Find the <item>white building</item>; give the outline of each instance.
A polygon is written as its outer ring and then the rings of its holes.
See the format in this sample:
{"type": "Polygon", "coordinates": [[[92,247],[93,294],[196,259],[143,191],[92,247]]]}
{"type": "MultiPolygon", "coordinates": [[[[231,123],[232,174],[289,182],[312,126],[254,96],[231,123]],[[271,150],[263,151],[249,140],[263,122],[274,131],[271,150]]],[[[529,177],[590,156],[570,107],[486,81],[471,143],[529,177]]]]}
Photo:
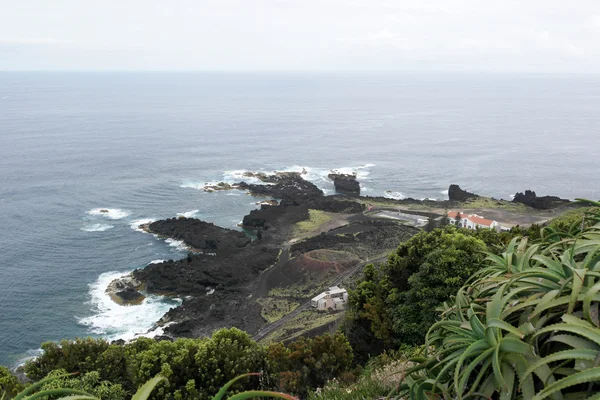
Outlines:
{"type": "Polygon", "coordinates": [[[449,211],[447,215],[449,220],[449,224],[456,225],[458,221],[458,227],[461,227],[469,229],[483,228],[500,229],[500,225],[497,221],[486,219],[476,214],[464,214],[459,211],[457,212],[449,211]]]}
{"type": "Polygon", "coordinates": [[[335,286],[331,287],[326,291],[313,298],[310,305],[318,310],[326,310],[330,308],[334,310],[343,310],[348,300],[348,295],[347,290],[335,286]]]}

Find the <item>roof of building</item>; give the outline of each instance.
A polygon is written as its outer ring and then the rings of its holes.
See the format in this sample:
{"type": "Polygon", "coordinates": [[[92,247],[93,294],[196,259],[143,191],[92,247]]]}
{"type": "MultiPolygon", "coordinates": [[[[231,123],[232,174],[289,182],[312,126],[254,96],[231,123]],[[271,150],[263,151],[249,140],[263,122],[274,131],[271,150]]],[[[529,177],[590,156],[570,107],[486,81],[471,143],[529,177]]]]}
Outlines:
{"type": "Polygon", "coordinates": [[[324,292],[320,294],[313,298],[312,299],[311,301],[317,301],[323,298],[327,295],[327,292],[324,292]]]}
{"type": "Polygon", "coordinates": [[[330,287],[328,291],[323,292],[312,299],[312,301],[317,301],[323,298],[327,295],[334,294],[347,293],[347,290],[336,286],[332,287],[330,287]]]}
{"type": "Polygon", "coordinates": [[[495,221],[487,219],[484,218],[476,214],[465,214],[460,212],[456,212],[450,211],[447,214],[449,218],[455,219],[460,213],[460,217],[464,219],[467,219],[473,223],[479,225],[487,226],[491,226],[495,221]]]}

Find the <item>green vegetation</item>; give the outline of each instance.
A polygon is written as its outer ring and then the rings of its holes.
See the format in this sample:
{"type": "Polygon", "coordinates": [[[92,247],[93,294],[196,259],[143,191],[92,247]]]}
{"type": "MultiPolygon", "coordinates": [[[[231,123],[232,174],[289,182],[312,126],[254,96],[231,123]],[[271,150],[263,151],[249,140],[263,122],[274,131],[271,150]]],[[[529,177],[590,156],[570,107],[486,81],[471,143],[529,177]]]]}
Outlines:
{"type": "Polygon", "coordinates": [[[399,246],[397,250],[390,255],[386,264],[377,266],[371,264],[365,267],[363,277],[350,294],[350,305],[346,320],[346,333],[355,350],[359,360],[366,360],[369,356],[376,355],[387,349],[392,349],[402,344],[418,345],[424,343],[424,334],[435,321],[438,315],[435,308],[463,285],[479,267],[485,256],[484,251],[499,252],[504,243],[517,233],[524,233],[523,229],[513,233],[500,233],[490,230],[462,230],[449,226],[429,232],[422,232],[399,246]]]}
{"type": "Polygon", "coordinates": [[[304,236],[308,234],[312,233],[316,231],[323,225],[332,219],[332,218],[327,212],[313,209],[309,209],[309,219],[299,222],[294,225],[294,234],[296,237],[300,236],[304,236]]]}
{"type": "MultiPolygon", "coordinates": [[[[384,265],[367,265],[351,293],[347,314],[305,310],[263,340],[265,344],[255,343],[248,334],[233,328],[216,331],[211,338],[158,341],[142,338],[123,345],[89,338],[42,344],[44,354],[26,364],[25,371],[34,384],[25,389],[7,369],[0,367],[0,400],[41,398],[45,400],[81,392],[81,399],[125,400],[149,381],[146,392],[151,399],[196,400],[224,397],[226,391],[233,393],[232,400],[266,396],[285,396],[265,391],[280,391],[315,400],[390,398],[399,399],[569,399],[600,398],[600,214],[600,202],[594,208],[570,212],[544,227],[515,228],[510,232],[457,229],[451,225],[418,234],[392,252],[384,265]],[[299,337],[318,327],[337,324],[342,318],[345,334],[323,335],[310,339],[299,337]],[[259,379],[246,376],[262,371],[259,379]],[[297,339],[287,345],[277,341],[297,339]]],[[[276,320],[299,306],[291,299],[283,297],[260,299],[266,319],[276,320]]],[[[339,253],[314,253],[317,262],[336,262],[339,253]]]]}
{"type": "Polygon", "coordinates": [[[0,400],[4,397],[9,399],[17,395],[23,389],[23,385],[21,384],[16,376],[12,375],[8,368],[0,366],[0,400]]]}
{"type": "Polygon", "coordinates": [[[600,391],[600,322],[598,314],[600,296],[600,213],[595,211],[585,216],[595,223],[574,237],[555,242],[544,242],[532,245],[525,239],[514,238],[501,255],[489,254],[485,265],[470,282],[458,291],[451,302],[445,303],[441,309],[442,319],[431,327],[426,337],[425,355],[415,367],[405,372],[407,376],[399,390],[399,396],[414,398],[433,398],[436,393],[445,398],[491,398],[497,396],[502,399],[597,398],[600,391]]]}
{"type": "MultiPolygon", "coordinates": [[[[284,345],[279,343],[263,346],[253,341],[247,333],[232,328],[216,331],[211,338],[191,339],[178,339],[172,342],[141,338],[126,344],[109,343],[95,339],[80,339],[58,343],[48,342],[43,344],[44,354],[24,365],[27,376],[38,384],[30,387],[27,396],[36,391],[61,390],[55,394],[64,395],[64,390],[94,398],[113,400],[129,399],[133,393],[154,377],[160,376],[165,380],[152,391],[151,399],[210,399],[227,384],[228,392],[234,394],[248,389],[253,397],[231,397],[231,399],[253,398],[265,395],[255,391],[274,390],[302,394],[349,370],[353,360],[352,349],[342,334],[317,336],[313,339],[303,339],[284,345]],[[259,379],[232,380],[241,374],[248,374],[254,371],[263,371],[259,379]]],[[[23,389],[16,378],[3,368],[0,372],[0,399],[6,400],[15,398],[16,393],[23,389]]],[[[37,398],[48,400],[45,396],[36,394],[37,398]]]]}
{"type": "Polygon", "coordinates": [[[289,340],[298,338],[312,330],[332,323],[343,318],[343,313],[319,312],[313,309],[309,309],[301,312],[293,318],[285,323],[281,328],[275,330],[264,338],[261,342],[268,343],[273,343],[278,341],[289,340]]]}
{"type": "Polygon", "coordinates": [[[280,319],[284,316],[290,313],[296,309],[299,305],[299,303],[282,298],[277,298],[267,297],[269,298],[261,299],[256,300],[262,305],[261,315],[264,319],[270,323],[274,322],[280,319]]]}
{"type": "Polygon", "coordinates": [[[323,335],[310,339],[302,338],[286,346],[281,343],[273,343],[267,350],[268,367],[278,378],[278,389],[287,392],[306,395],[309,389],[323,386],[326,382],[350,371],[353,358],[352,349],[345,337],[341,334],[334,335],[323,335]]]}
{"type": "MultiPolygon", "coordinates": [[[[55,371],[57,373],[32,385],[17,395],[13,400],[23,400],[46,399],[50,397],[64,396],[57,400],[94,400],[121,399],[125,397],[121,388],[117,391],[103,391],[99,394],[95,394],[87,393],[80,389],[75,389],[67,387],[74,382],[79,386],[85,386],[84,379],[80,382],[73,380],[61,380],[61,378],[68,378],[68,374],[60,374],[60,371],[55,371]],[[41,390],[36,392],[37,388],[41,390]]],[[[227,398],[230,400],[241,400],[259,397],[278,398],[288,400],[294,400],[292,396],[286,394],[269,391],[246,391],[227,398]]],[[[147,400],[150,396],[156,386],[163,382],[167,382],[166,378],[158,375],[142,385],[133,396],[130,400],[147,400]]],[[[222,400],[229,389],[237,381],[248,376],[261,375],[256,373],[247,373],[234,378],[224,385],[213,398],[213,400],[222,400]]],[[[93,390],[97,393],[99,389],[95,388],[93,390]]]]}
{"type": "Polygon", "coordinates": [[[468,209],[481,209],[485,208],[490,209],[501,209],[509,211],[520,212],[530,212],[533,210],[531,208],[521,203],[514,203],[510,201],[502,200],[498,200],[486,197],[478,197],[464,202],[458,203],[455,208],[468,209]]]}

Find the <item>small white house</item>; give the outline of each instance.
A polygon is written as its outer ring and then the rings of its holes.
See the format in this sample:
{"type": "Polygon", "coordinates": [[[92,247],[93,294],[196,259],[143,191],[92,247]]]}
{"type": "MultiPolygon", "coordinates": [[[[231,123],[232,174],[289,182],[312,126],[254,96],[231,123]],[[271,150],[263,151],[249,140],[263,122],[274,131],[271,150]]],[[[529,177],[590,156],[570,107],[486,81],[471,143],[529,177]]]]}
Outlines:
{"type": "Polygon", "coordinates": [[[451,211],[447,214],[450,224],[465,228],[469,229],[484,228],[489,228],[498,230],[500,229],[500,225],[497,221],[486,219],[476,214],[466,214],[459,212],[461,211],[455,212],[451,211]]]}
{"type": "Polygon", "coordinates": [[[326,291],[313,298],[310,305],[318,310],[326,310],[330,308],[334,310],[341,310],[345,309],[346,304],[348,301],[348,295],[347,290],[335,286],[331,287],[326,291]]]}

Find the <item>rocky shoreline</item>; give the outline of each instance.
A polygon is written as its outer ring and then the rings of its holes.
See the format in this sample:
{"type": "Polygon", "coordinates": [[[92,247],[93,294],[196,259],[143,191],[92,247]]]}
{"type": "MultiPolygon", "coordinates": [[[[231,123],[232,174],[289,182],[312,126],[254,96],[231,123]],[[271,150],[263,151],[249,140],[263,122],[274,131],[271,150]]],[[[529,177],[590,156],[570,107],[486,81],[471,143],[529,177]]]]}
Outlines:
{"type": "MultiPolygon", "coordinates": [[[[317,187],[303,177],[306,171],[296,172],[280,172],[271,175],[247,172],[244,176],[258,180],[262,183],[239,182],[232,184],[221,183],[205,186],[205,191],[232,190],[243,190],[254,196],[264,198],[258,202],[260,208],[252,211],[242,219],[242,231],[227,229],[193,218],[178,217],[153,222],[144,226],[144,230],[159,236],[183,241],[190,250],[186,258],[151,264],[109,284],[107,292],[116,303],[134,305],[143,301],[146,293],[184,297],[183,303],[165,314],[157,324],[164,327],[165,335],[193,337],[211,334],[213,330],[223,327],[234,326],[254,334],[267,322],[261,317],[261,305],[256,299],[268,292],[260,281],[263,271],[286,267],[288,260],[316,250],[344,251],[360,263],[394,249],[400,242],[417,233],[418,229],[393,221],[369,216],[365,212],[371,203],[377,202],[397,206],[417,205],[429,209],[446,209],[482,197],[463,190],[457,185],[451,185],[448,192],[449,199],[444,201],[408,199],[396,200],[380,197],[360,196],[360,185],[355,174],[341,174],[333,171],[329,176],[339,194],[327,196],[317,187]],[[331,218],[345,222],[339,227],[327,228],[327,224],[308,225],[311,235],[301,240],[296,237],[298,223],[307,224],[313,213],[321,213],[324,221],[331,218]]],[[[517,194],[513,200],[544,211],[549,205],[561,207],[570,204],[568,200],[535,196],[534,192],[526,191],[523,196],[517,194]]],[[[434,214],[423,212],[425,218],[434,214]]]]}

